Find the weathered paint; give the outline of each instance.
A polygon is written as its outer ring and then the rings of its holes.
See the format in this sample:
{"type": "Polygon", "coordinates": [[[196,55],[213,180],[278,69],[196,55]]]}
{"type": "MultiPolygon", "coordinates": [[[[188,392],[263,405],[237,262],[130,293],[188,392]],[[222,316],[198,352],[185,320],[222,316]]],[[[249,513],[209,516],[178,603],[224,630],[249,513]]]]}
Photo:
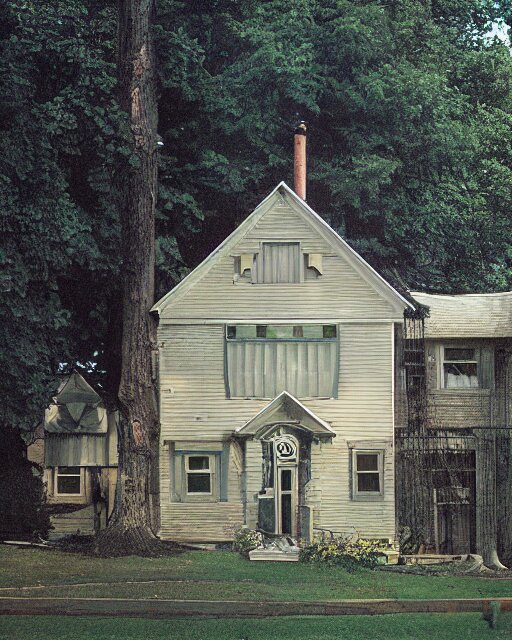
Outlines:
{"type": "Polygon", "coordinates": [[[337,352],[338,380],[333,398],[298,398],[306,408],[331,426],[337,437],[311,444],[311,479],[305,487],[305,504],[312,508],[314,526],[341,532],[357,532],[363,536],[394,539],[394,466],[393,453],[394,407],[393,394],[394,322],[401,321],[406,302],[306,206],[285,189],[276,190],[237,231],[178,287],[153,307],[161,313],[158,335],[161,433],[160,485],[161,495],[161,536],[166,539],[211,542],[231,539],[234,528],[244,523],[255,527],[262,480],[262,442],[253,438],[236,443],[236,431],[266,407],[272,399],[229,398],[227,393],[225,339],[226,323],[336,324],[338,328],[337,352]],[[261,242],[299,242],[302,253],[321,256],[322,275],[293,284],[252,284],[247,277],[237,278],[236,266],[261,250],[261,242]],[[222,501],[188,499],[175,486],[176,472],[174,451],[228,451],[227,493],[222,501]],[[351,448],[384,451],[384,495],[355,500],[351,493],[351,448]]]}
{"type": "Polygon", "coordinates": [[[426,340],[426,357],[428,397],[430,406],[431,426],[435,428],[470,428],[491,426],[491,409],[492,393],[494,389],[494,353],[495,345],[492,340],[486,340],[470,338],[456,340],[448,338],[435,340],[431,339],[426,340]],[[469,347],[474,348],[478,362],[479,372],[479,379],[485,388],[453,388],[447,389],[441,388],[442,346],[469,347]]]}
{"type": "MultiPolygon", "coordinates": [[[[343,531],[356,530],[362,535],[394,538],[394,491],[392,441],[393,437],[392,371],[393,363],[392,333],[390,324],[376,323],[372,325],[353,323],[340,329],[340,373],[337,400],[301,400],[305,406],[331,425],[336,434],[332,441],[312,445],[312,479],[307,488],[308,503],[314,508],[315,526],[343,531]],[[386,449],[385,464],[384,497],[369,501],[352,500],[350,494],[349,443],[356,440],[359,448],[386,449]]],[[[185,442],[195,441],[204,450],[211,450],[232,437],[234,431],[246,423],[269,403],[264,400],[227,399],[224,384],[224,325],[201,326],[167,325],[160,326],[159,339],[161,346],[160,368],[162,441],[185,442]]],[[[161,473],[162,538],[187,539],[192,532],[196,539],[217,540],[222,532],[233,525],[233,519],[243,520],[241,508],[243,497],[236,468],[230,464],[228,503],[204,504],[173,504],[170,497],[169,456],[168,449],[162,446],[161,473]],[[194,529],[202,513],[203,521],[201,532],[196,533],[194,529]]],[[[246,444],[245,460],[246,504],[247,524],[255,524],[258,492],[261,488],[261,443],[249,440],[246,444]]]]}
{"type": "Polygon", "coordinates": [[[254,318],[254,305],[261,296],[262,286],[269,287],[265,294],[268,319],[291,316],[298,318],[318,318],[318,303],[325,310],[328,317],[345,316],[351,318],[392,318],[401,321],[403,308],[410,306],[394,289],[314,212],[282,182],[233,233],[188,276],[170,292],[154,305],[153,310],[159,312],[160,318],[218,318],[225,310],[230,313],[221,317],[244,318],[244,307],[252,305],[254,318]],[[302,253],[323,253],[326,259],[333,256],[329,270],[325,264],[322,277],[301,284],[285,285],[261,285],[257,287],[242,279],[237,279],[234,269],[234,257],[260,251],[262,241],[300,242],[302,253]],[[338,280],[340,275],[348,280],[338,280]]]}

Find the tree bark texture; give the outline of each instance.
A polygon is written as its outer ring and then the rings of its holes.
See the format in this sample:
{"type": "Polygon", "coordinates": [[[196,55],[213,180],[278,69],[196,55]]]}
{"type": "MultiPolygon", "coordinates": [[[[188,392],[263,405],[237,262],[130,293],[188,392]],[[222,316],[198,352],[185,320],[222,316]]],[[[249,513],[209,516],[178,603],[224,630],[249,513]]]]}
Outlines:
{"type": "Polygon", "coordinates": [[[498,554],[498,539],[497,506],[496,433],[495,429],[479,429],[477,436],[476,469],[476,481],[477,485],[476,500],[476,507],[477,553],[481,555],[486,566],[495,569],[505,569],[504,565],[500,561],[498,554]]]}
{"type": "Polygon", "coordinates": [[[154,9],[154,0],[118,0],[119,37],[118,46],[119,105],[129,116],[132,145],[132,155],[120,172],[120,191],[122,232],[123,280],[121,373],[118,397],[120,412],[119,443],[119,476],[116,507],[108,527],[98,538],[98,549],[100,553],[125,555],[129,553],[152,554],[159,548],[159,542],[154,534],[154,496],[158,497],[150,479],[157,477],[159,426],[156,391],[152,369],[152,350],[156,348],[156,321],[149,315],[154,299],[155,207],[157,191],[157,109],[155,83],[154,54],[151,35],[151,25],[154,9]]]}
{"type": "Polygon", "coordinates": [[[497,417],[496,421],[497,433],[496,461],[497,467],[497,516],[498,538],[498,553],[501,561],[508,567],[512,567],[512,434],[510,420],[512,413],[512,396],[510,392],[512,381],[512,349],[509,341],[504,341],[500,348],[496,349],[496,367],[495,383],[497,398],[497,417]]]}

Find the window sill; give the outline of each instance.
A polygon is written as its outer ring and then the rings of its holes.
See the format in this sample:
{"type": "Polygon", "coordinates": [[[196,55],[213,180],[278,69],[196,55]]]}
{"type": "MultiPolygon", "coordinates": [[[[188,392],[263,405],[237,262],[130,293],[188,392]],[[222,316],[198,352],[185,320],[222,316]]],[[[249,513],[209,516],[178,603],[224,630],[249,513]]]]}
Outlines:
{"type": "Polygon", "coordinates": [[[384,501],[384,496],[383,494],[379,494],[377,495],[353,495],[351,496],[351,500],[355,502],[379,502],[384,501]]]}
{"type": "Polygon", "coordinates": [[[180,499],[176,497],[170,501],[175,503],[190,504],[207,504],[216,503],[220,502],[219,497],[215,495],[208,495],[196,496],[188,495],[180,499]]]}
{"type": "Polygon", "coordinates": [[[83,495],[69,494],[55,494],[48,497],[48,503],[51,504],[59,503],[60,504],[88,504],[87,496],[83,495]]]}

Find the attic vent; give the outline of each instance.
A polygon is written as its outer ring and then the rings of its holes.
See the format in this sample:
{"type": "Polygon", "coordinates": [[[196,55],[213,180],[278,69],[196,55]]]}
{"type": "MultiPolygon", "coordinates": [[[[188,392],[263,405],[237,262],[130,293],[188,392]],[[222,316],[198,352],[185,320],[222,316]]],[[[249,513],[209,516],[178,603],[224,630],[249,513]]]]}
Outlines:
{"type": "Polygon", "coordinates": [[[300,243],[262,243],[262,251],[257,255],[255,273],[253,276],[253,282],[269,284],[272,283],[299,283],[302,279],[301,258],[300,243]]]}

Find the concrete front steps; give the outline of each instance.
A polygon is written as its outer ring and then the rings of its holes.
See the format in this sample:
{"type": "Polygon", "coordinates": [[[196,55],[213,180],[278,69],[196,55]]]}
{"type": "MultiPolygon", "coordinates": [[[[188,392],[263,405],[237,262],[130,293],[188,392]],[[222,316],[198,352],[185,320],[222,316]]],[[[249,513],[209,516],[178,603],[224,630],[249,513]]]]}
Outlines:
{"type": "Polygon", "coordinates": [[[250,560],[255,561],[291,562],[298,562],[300,551],[297,547],[291,547],[288,551],[272,548],[258,548],[249,552],[249,556],[250,560]]]}

